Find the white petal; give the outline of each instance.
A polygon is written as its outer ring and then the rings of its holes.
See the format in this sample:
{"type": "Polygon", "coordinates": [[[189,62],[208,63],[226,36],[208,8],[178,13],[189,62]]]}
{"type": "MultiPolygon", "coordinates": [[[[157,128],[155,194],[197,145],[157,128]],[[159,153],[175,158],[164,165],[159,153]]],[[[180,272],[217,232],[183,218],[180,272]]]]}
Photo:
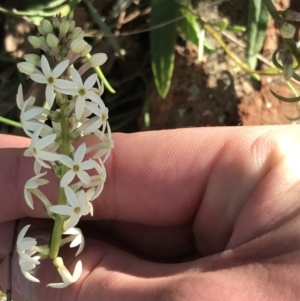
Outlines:
{"type": "Polygon", "coordinates": [[[63,188],[65,189],[64,190],[68,201],[71,206],[74,207],[78,206],[79,204],[77,197],[74,191],[68,186],[67,186],[63,188]]]}
{"type": "MultiPolygon", "coordinates": [[[[43,160],[46,160],[51,162],[52,161],[59,161],[61,156],[62,155],[46,151],[39,151],[38,154],[39,158],[43,160]]],[[[45,167],[43,164],[41,165],[45,167]]],[[[47,166],[49,166],[48,163],[47,166]]]]}
{"type": "Polygon", "coordinates": [[[95,167],[96,166],[96,162],[94,160],[90,159],[89,160],[82,162],[81,167],[82,170],[89,170],[95,167]]]}
{"type": "Polygon", "coordinates": [[[20,232],[19,233],[17,240],[17,245],[20,244],[20,243],[23,239],[28,229],[31,225],[29,224],[25,226],[24,226],[20,232]]]}
{"type": "Polygon", "coordinates": [[[91,181],[91,179],[87,172],[86,172],[82,170],[83,171],[81,171],[78,173],[77,174],[78,178],[86,185],[89,185],[91,181]]]}
{"type": "Polygon", "coordinates": [[[70,206],[66,205],[53,205],[55,206],[51,206],[47,209],[50,211],[57,214],[64,215],[71,215],[73,213],[73,209],[70,206]]]}
{"type": "Polygon", "coordinates": [[[70,168],[72,168],[72,167],[74,163],[74,162],[70,157],[65,155],[61,155],[60,160],[58,160],[66,166],[70,168]]]}
{"type": "Polygon", "coordinates": [[[83,114],[85,107],[85,98],[81,96],[78,96],[77,100],[76,101],[75,114],[77,119],[80,120],[83,114]]]}
{"type": "Polygon", "coordinates": [[[25,272],[23,273],[25,277],[29,280],[33,282],[40,282],[40,280],[39,280],[28,272],[25,272]]]}
{"type": "Polygon", "coordinates": [[[41,67],[43,72],[46,77],[48,77],[51,73],[50,65],[49,64],[47,58],[43,55],[42,54],[41,61],[41,67]]]}
{"type": "Polygon", "coordinates": [[[82,262],[80,261],[78,261],[75,267],[73,274],[73,282],[76,282],[80,277],[82,273],[82,262]]]}
{"type": "Polygon", "coordinates": [[[56,79],[54,84],[55,86],[55,87],[65,90],[69,90],[73,89],[72,90],[76,88],[75,84],[72,82],[67,80],[61,79],[56,79]]]}
{"type": "Polygon", "coordinates": [[[86,151],[86,144],[84,143],[80,145],[76,151],[74,155],[74,162],[78,163],[77,164],[81,163],[85,155],[86,151]]]}
{"type": "Polygon", "coordinates": [[[54,88],[53,85],[49,85],[49,83],[46,87],[46,100],[50,108],[51,108],[54,102],[55,96],[56,96],[54,92],[54,88]]]}
{"type": "Polygon", "coordinates": [[[73,82],[76,83],[77,86],[83,86],[82,78],[81,77],[78,72],[75,68],[70,68],[70,73],[72,77],[73,82]]]}
{"type": "Polygon", "coordinates": [[[48,82],[46,77],[42,74],[38,74],[34,73],[35,74],[30,75],[30,78],[34,81],[38,83],[45,84],[49,83],[48,82]]]}
{"type": "Polygon", "coordinates": [[[69,60],[64,60],[55,67],[52,72],[54,78],[57,78],[65,71],[69,64],[69,60]]]}
{"type": "Polygon", "coordinates": [[[84,87],[88,90],[93,87],[96,82],[97,78],[97,74],[93,74],[87,78],[84,83],[84,87]]]}
{"type": "Polygon", "coordinates": [[[23,120],[28,120],[33,118],[37,116],[43,112],[44,110],[44,108],[37,107],[33,107],[35,108],[32,108],[28,110],[22,114],[23,120]]]}
{"type": "Polygon", "coordinates": [[[42,138],[38,141],[36,143],[36,147],[38,150],[42,150],[43,149],[52,143],[56,138],[56,134],[52,134],[48,135],[42,138]]]}
{"type": "Polygon", "coordinates": [[[74,213],[67,222],[67,227],[70,228],[76,226],[78,223],[81,215],[77,214],[75,215],[74,213]]]}
{"type": "Polygon", "coordinates": [[[24,102],[23,91],[21,83],[18,88],[17,96],[16,99],[17,105],[20,110],[22,110],[22,109],[24,102]]]}
{"type": "Polygon", "coordinates": [[[97,94],[92,91],[88,91],[86,95],[86,98],[91,100],[99,104],[103,101],[102,100],[97,94]]]}
{"type": "Polygon", "coordinates": [[[33,201],[32,196],[30,192],[31,191],[29,191],[25,189],[24,190],[24,194],[26,203],[32,210],[34,209],[33,205],[33,201]]]}
{"type": "Polygon", "coordinates": [[[62,178],[60,183],[60,187],[65,187],[71,183],[75,176],[75,174],[73,170],[69,170],[62,178]]]}
{"type": "Polygon", "coordinates": [[[50,283],[46,286],[48,287],[57,288],[64,288],[70,285],[70,283],[66,283],[60,282],[62,283],[50,283]]]}

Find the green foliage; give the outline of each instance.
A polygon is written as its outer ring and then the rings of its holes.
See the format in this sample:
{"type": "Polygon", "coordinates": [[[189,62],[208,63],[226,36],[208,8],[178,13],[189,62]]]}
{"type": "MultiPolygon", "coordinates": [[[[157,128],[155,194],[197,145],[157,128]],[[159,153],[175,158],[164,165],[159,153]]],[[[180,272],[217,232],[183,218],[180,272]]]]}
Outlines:
{"type": "Polygon", "coordinates": [[[248,32],[247,49],[246,54],[249,65],[251,69],[255,69],[257,62],[257,54],[261,51],[264,41],[266,33],[267,26],[269,21],[269,17],[270,15],[267,9],[263,4],[261,0],[249,0],[248,27],[248,32]]]}
{"type": "Polygon", "coordinates": [[[150,26],[156,28],[150,31],[150,35],[152,60],[152,69],[156,86],[161,97],[165,98],[170,87],[175,58],[174,47],[176,35],[176,22],[169,23],[171,20],[176,21],[179,14],[179,6],[175,1],[167,0],[152,0],[151,3],[152,6],[150,26]],[[157,26],[163,24],[163,26],[157,26]]]}

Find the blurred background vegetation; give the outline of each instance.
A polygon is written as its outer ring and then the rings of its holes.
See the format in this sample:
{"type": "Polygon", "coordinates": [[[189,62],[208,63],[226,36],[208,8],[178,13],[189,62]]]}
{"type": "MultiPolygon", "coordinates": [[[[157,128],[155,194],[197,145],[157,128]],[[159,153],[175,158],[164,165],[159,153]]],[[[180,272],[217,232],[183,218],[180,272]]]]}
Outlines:
{"type": "MultiPolygon", "coordinates": [[[[243,116],[252,115],[247,110],[252,105],[246,97],[259,97],[252,94],[257,91],[266,94],[262,89],[264,83],[253,70],[265,70],[276,73],[271,60],[272,51],[264,52],[269,15],[263,8],[260,0],[229,1],[223,0],[104,0],[27,0],[29,1],[7,0],[1,1],[0,16],[0,116],[18,121],[19,113],[15,103],[15,96],[19,82],[23,84],[27,96],[32,95],[43,95],[44,88],[32,82],[17,70],[16,63],[22,60],[25,53],[37,53],[26,40],[29,35],[38,35],[37,27],[43,18],[49,18],[57,13],[69,16],[86,32],[85,40],[94,47],[92,53],[105,52],[108,56],[108,61],[102,67],[103,72],[116,93],[106,91],[103,98],[110,111],[110,121],[113,131],[132,131],[190,126],[230,125],[247,124],[243,116]]],[[[272,116],[266,121],[262,118],[252,124],[274,124],[290,122],[281,116],[274,99],[268,103],[268,95],[263,95],[263,109],[267,108],[272,116]],[[268,109],[276,107],[277,117],[268,109]]],[[[22,134],[22,130],[2,123],[0,127],[0,132],[22,134]]],[[[254,115],[258,117],[262,105],[254,101],[255,110],[254,115]]],[[[276,1],[288,8],[290,1],[276,1]]],[[[275,81],[281,86],[280,75],[275,81]]],[[[298,111],[293,108],[292,112],[298,111]]]]}

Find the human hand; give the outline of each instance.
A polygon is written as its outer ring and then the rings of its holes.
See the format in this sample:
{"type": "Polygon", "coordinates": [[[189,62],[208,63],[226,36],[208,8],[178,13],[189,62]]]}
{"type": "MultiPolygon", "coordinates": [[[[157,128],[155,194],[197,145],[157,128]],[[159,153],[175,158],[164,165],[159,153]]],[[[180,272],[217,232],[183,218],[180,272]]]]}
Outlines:
{"type": "MultiPolygon", "coordinates": [[[[79,256],[83,263],[83,272],[79,281],[67,288],[59,290],[44,287],[47,283],[57,281],[59,277],[55,268],[43,261],[37,272],[38,284],[28,282],[21,273],[15,255],[13,267],[13,300],[56,300],[99,300],[146,301],[220,300],[224,301],[251,300],[300,300],[299,276],[300,254],[300,203],[298,199],[300,170],[300,146],[298,126],[264,127],[204,128],[113,135],[116,148],[106,165],[108,178],[100,198],[94,201],[94,216],[80,225],[86,239],[85,249],[79,256]]],[[[11,245],[14,220],[21,218],[21,227],[25,224],[32,224],[28,234],[42,241],[49,240],[52,224],[52,220],[42,220],[47,216],[38,202],[33,212],[25,203],[23,197],[23,185],[33,174],[31,160],[22,156],[24,150],[3,148],[0,152],[0,238],[0,251],[6,258],[0,266],[0,284],[5,290],[7,279],[7,256],[11,245]]],[[[28,139],[6,136],[1,136],[3,147],[26,147],[29,143],[28,139]]],[[[62,250],[65,263],[71,272],[78,259],[67,255],[75,252],[65,246],[62,250]]],[[[56,198],[54,188],[46,192],[50,200],[56,198]]],[[[50,176],[53,186],[58,184],[56,177],[50,176]]]]}

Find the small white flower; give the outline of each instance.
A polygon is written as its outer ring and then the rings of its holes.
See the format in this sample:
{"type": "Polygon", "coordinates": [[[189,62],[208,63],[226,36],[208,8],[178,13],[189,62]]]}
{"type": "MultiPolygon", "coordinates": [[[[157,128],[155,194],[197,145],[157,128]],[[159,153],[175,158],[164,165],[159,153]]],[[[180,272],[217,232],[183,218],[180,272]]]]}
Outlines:
{"type": "Polygon", "coordinates": [[[35,282],[39,282],[39,280],[33,276],[32,275],[36,266],[40,264],[39,259],[41,258],[38,256],[31,257],[38,251],[38,247],[36,247],[37,242],[35,238],[29,237],[25,237],[25,235],[30,225],[26,225],[20,232],[18,236],[16,246],[17,244],[17,251],[19,255],[19,264],[21,268],[21,270],[25,277],[30,280],[35,282]]]}
{"type": "Polygon", "coordinates": [[[99,121],[99,125],[100,123],[99,129],[102,125],[102,133],[106,132],[105,131],[108,118],[108,108],[103,104],[105,103],[100,103],[99,106],[93,103],[86,103],[86,107],[93,113],[100,118],[99,121]]]}
{"type": "Polygon", "coordinates": [[[78,120],[81,119],[83,113],[85,108],[85,99],[89,99],[98,103],[101,101],[100,97],[94,92],[91,90],[96,82],[97,78],[97,74],[93,74],[86,79],[84,83],[83,82],[81,77],[77,70],[74,68],[70,68],[70,72],[72,77],[72,80],[76,86],[76,88],[72,89],[70,89],[67,93],[77,97],[76,101],[75,112],[76,117],[78,120]]]}
{"type": "Polygon", "coordinates": [[[77,256],[83,251],[85,243],[84,237],[81,230],[79,228],[73,227],[75,228],[71,228],[64,232],[63,235],[70,235],[67,237],[62,239],[60,245],[62,246],[66,244],[67,243],[71,242],[70,246],[71,248],[75,247],[79,245],[79,247],[77,251],[75,256],[77,256]]]}
{"type": "Polygon", "coordinates": [[[74,270],[73,275],[71,275],[67,268],[64,265],[63,261],[61,257],[58,257],[53,260],[55,266],[56,266],[59,273],[63,281],[64,282],[58,283],[51,283],[47,285],[47,287],[60,288],[64,288],[76,282],[80,277],[82,273],[82,262],[78,261],[76,265],[74,270]]]}
{"type": "Polygon", "coordinates": [[[64,189],[68,202],[71,205],[55,205],[48,208],[48,210],[54,213],[61,215],[70,216],[70,217],[66,222],[67,227],[66,230],[72,228],[78,223],[81,216],[86,215],[92,212],[92,207],[91,203],[87,201],[85,192],[82,190],[77,193],[77,196],[75,193],[68,185],[64,189]]]}
{"type": "Polygon", "coordinates": [[[45,172],[35,176],[27,181],[24,187],[24,190],[25,200],[28,206],[32,209],[34,209],[33,204],[32,194],[39,198],[43,203],[46,207],[46,208],[52,205],[48,199],[38,188],[38,187],[46,184],[50,181],[40,178],[45,175],[46,175],[46,172],[45,172]]]}
{"type": "Polygon", "coordinates": [[[54,92],[55,88],[70,89],[74,88],[74,84],[71,82],[63,79],[59,79],[59,76],[65,71],[69,64],[69,60],[65,60],[60,63],[51,71],[50,66],[45,56],[43,55],[42,54],[41,61],[41,68],[43,72],[44,73],[35,73],[30,75],[31,79],[39,83],[46,84],[46,100],[50,108],[52,107],[55,98],[55,94],[54,92]]]}
{"type": "Polygon", "coordinates": [[[109,123],[107,123],[107,135],[103,135],[102,131],[95,131],[94,133],[101,141],[101,142],[93,146],[97,151],[93,156],[93,158],[100,158],[104,156],[103,160],[102,158],[103,163],[105,163],[109,156],[111,152],[112,148],[114,148],[114,140],[112,139],[111,130],[109,123]]]}
{"type": "Polygon", "coordinates": [[[38,129],[42,124],[39,120],[46,120],[46,116],[42,115],[46,111],[48,111],[41,107],[37,107],[33,106],[33,105],[35,101],[35,97],[31,96],[25,101],[24,101],[22,85],[20,84],[18,88],[18,91],[16,99],[17,101],[17,105],[21,111],[20,118],[20,120],[23,126],[23,129],[28,136],[32,138],[32,132],[38,129]]]}
{"type": "Polygon", "coordinates": [[[62,178],[60,184],[61,187],[64,187],[71,183],[75,176],[77,175],[80,180],[84,183],[88,185],[90,181],[90,177],[86,171],[84,170],[89,170],[95,167],[96,166],[96,162],[94,160],[90,159],[86,161],[83,161],[86,151],[86,143],[82,143],[75,152],[74,157],[74,159],[71,158],[65,155],[61,155],[60,160],[63,164],[70,168],[62,178]]]}
{"type": "Polygon", "coordinates": [[[39,139],[39,136],[42,129],[42,125],[38,130],[35,131],[32,137],[32,139],[28,149],[24,151],[24,156],[30,157],[34,157],[35,159],[35,164],[34,169],[36,174],[38,174],[40,170],[41,166],[42,166],[46,168],[51,168],[51,166],[43,161],[44,160],[51,161],[55,161],[60,159],[61,155],[47,151],[47,147],[52,144],[56,138],[56,134],[51,134],[39,139]]]}
{"type": "MultiPolygon", "coordinates": [[[[38,279],[31,274],[33,274],[37,264],[41,263],[39,261],[36,265],[35,263],[28,262],[21,259],[20,258],[19,263],[20,267],[23,274],[27,279],[33,282],[40,282],[39,279],[38,279]]],[[[32,258],[34,259],[37,260],[39,259],[39,256],[36,256],[32,258]]]]}

